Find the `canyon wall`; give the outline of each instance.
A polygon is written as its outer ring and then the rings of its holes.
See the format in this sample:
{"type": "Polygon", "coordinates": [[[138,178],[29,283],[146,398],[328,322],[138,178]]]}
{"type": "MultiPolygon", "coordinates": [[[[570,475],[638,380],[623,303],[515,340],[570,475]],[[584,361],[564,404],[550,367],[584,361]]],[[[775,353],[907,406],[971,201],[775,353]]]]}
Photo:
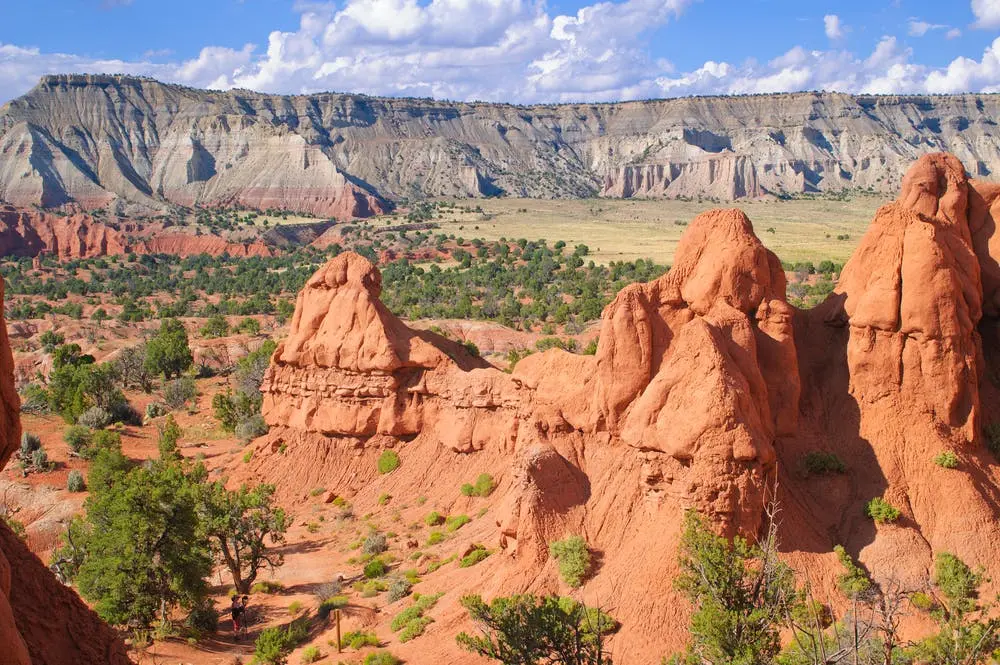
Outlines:
{"type": "MultiPolygon", "coordinates": [[[[4,523],[0,521],[0,665],[126,665],[130,663],[124,645],[115,632],[105,624],[90,610],[73,590],[61,584],[51,572],[4,523]]],[[[0,305],[0,468],[6,465],[20,445],[21,427],[19,414],[20,402],[14,383],[14,362],[0,305]]],[[[3,283],[0,279],[0,302],[2,298],[3,283]]]]}
{"type": "MultiPolygon", "coordinates": [[[[938,152],[917,160],[903,180],[899,200],[880,209],[830,298],[810,311],[788,305],[780,262],[755,236],[750,222],[740,210],[710,210],[692,221],[679,244],[673,268],[659,280],[625,287],[605,309],[596,356],[576,355],[557,349],[528,356],[509,373],[493,368],[446,338],[409,328],[380,304],[380,272],[359,255],[341,254],[314,275],[299,295],[289,337],[276,350],[262,388],[270,433],[256,442],[252,461],[236,473],[277,482],[284,500],[296,502],[316,486],[359,501],[379,495],[423,496],[447,506],[458,485],[485,469],[500,481],[487,517],[467,527],[504,554],[487,560],[475,577],[454,575],[445,585],[464,593],[563,592],[547,543],[570,534],[583,534],[601,565],[577,596],[610,607],[623,626],[611,643],[616,663],[648,662],[679,648],[686,639],[687,604],[672,587],[684,510],[697,509],[719,533],[755,537],[771,497],[781,503],[781,552],[810,583],[816,596],[837,605],[840,566],[831,550],[840,543],[879,580],[898,579],[908,588],[923,588],[937,552],[952,552],[998,579],[995,544],[1000,541],[1000,473],[981,432],[1000,402],[995,366],[1000,357],[994,212],[1000,212],[1000,188],[969,179],[958,158],[938,152]],[[831,451],[848,464],[846,474],[806,474],[804,457],[831,451]],[[863,513],[868,500],[881,496],[901,510],[899,522],[878,525],[863,513]],[[404,471],[379,477],[375,461],[387,447],[398,451],[404,471]],[[932,460],[944,450],[958,455],[958,469],[943,469],[932,460]]],[[[436,658],[457,658],[455,647],[442,640],[436,658]]],[[[460,626],[461,608],[442,619],[460,626]]]]}
{"type": "Polygon", "coordinates": [[[883,96],[813,93],[691,98],[620,103],[521,106],[325,93],[303,96],[274,96],[242,90],[202,91],[129,76],[56,75],[44,77],[32,91],[0,108],[0,198],[21,207],[77,204],[88,209],[110,205],[121,211],[159,209],[171,204],[285,208],[338,218],[365,217],[387,209],[387,201],[418,196],[509,196],[554,197],[710,196],[725,199],[869,188],[879,192],[896,192],[907,165],[924,153],[946,150],[958,156],[976,178],[992,176],[988,165],[1000,160],[1000,99],[997,95],[883,96]]]}

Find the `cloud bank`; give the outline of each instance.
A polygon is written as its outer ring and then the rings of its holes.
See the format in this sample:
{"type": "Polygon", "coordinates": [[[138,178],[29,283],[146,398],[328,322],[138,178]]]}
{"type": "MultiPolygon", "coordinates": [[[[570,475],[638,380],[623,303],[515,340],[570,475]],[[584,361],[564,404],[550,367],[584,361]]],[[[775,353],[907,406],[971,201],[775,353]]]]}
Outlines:
{"type": "MultiPolygon", "coordinates": [[[[28,91],[44,73],[79,72],[144,74],[166,81],[216,89],[243,88],[276,93],[305,93],[334,90],[389,95],[530,103],[621,100],[701,94],[726,94],[816,90],[871,93],[932,93],[1000,90],[1000,37],[981,53],[956,58],[945,67],[929,67],[914,61],[912,49],[902,47],[895,36],[883,36],[870,53],[858,54],[839,47],[848,30],[837,15],[825,15],[816,25],[831,41],[828,50],[807,50],[797,46],[764,63],[751,59],[738,63],[707,61],[693,71],[677,72],[671,62],[649,56],[648,41],[654,32],[680,17],[695,0],[628,0],[599,2],[582,7],[575,14],[553,15],[540,0],[348,0],[339,7],[319,4],[299,6],[300,20],[297,31],[270,33],[265,48],[251,43],[240,49],[206,45],[195,59],[171,62],[151,62],[164,54],[149,53],[138,61],[95,59],[0,43],[0,102],[28,91]]],[[[1000,28],[1000,0],[970,0],[976,28],[1000,28]]],[[[911,37],[924,37],[937,31],[952,38],[961,34],[959,28],[929,23],[913,17],[904,28],[911,37]]]]}

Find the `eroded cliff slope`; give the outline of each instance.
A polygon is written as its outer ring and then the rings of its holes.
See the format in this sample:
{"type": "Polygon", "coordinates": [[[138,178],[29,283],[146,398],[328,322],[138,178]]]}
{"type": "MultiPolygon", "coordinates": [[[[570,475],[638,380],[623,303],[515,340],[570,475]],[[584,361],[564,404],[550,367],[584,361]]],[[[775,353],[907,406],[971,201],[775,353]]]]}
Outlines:
{"type": "Polygon", "coordinates": [[[894,192],[908,164],[924,153],[945,149],[957,155],[978,178],[991,175],[988,165],[1000,160],[1000,97],[993,95],[921,96],[859,96],[819,93],[694,98],[607,104],[521,106],[384,98],[328,93],[305,96],[277,96],[244,91],[202,91],[125,76],[47,75],[31,92],[0,109],[0,198],[19,206],[56,206],[74,201],[87,208],[126,203],[156,208],[168,203],[283,208],[342,218],[367,216],[385,209],[387,200],[419,195],[606,196],[712,196],[724,199],[862,188],[894,192]]]}

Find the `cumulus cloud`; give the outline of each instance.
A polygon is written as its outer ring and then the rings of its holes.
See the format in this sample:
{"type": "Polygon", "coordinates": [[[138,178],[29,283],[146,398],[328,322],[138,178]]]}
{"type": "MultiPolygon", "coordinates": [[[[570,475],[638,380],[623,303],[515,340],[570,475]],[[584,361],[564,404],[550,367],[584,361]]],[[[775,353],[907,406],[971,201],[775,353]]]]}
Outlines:
{"type": "Polygon", "coordinates": [[[919,19],[911,18],[908,22],[908,35],[916,37],[923,37],[929,32],[937,30],[945,30],[950,28],[950,26],[942,24],[933,24],[919,19]]]}
{"type": "Polygon", "coordinates": [[[841,39],[844,35],[845,30],[838,15],[831,14],[823,16],[825,35],[831,40],[836,40],[841,39]]]}
{"type": "Polygon", "coordinates": [[[976,18],[976,21],[972,27],[983,29],[991,29],[1000,28],[1000,0],[972,0],[971,5],[972,11],[976,18]]]}
{"type": "MultiPolygon", "coordinates": [[[[247,44],[237,49],[209,45],[187,61],[153,62],[169,56],[149,51],[140,61],[101,60],[0,43],[0,101],[30,90],[42,74],[60,72],[133,73],[192,86],[221,89],[244,88],[277,93],[305,93],[334,90],[377,94],[528,103],[619,100],[698,94],[725,94],[820,90],[867,93],[991,91],[1000,88],[1000,47],[996,41],[982,53],[958,57],[944,67],[930,67],[916,62],[913,50],[903,46],[897,36],[886,34],[862,53],[834,46],[813,51],[796,45],[768,61],[727,62],[714,59],[680,72],[667,60],[650,57],[648,43],[653,32],[678,19],[694,0],[603,0],[563,15],[550,12],[543,0],[346,0],[342,5],[298,3],[299,25],[292,31],[273,31],[262,45],[247,44]]],[[[831,39],[843,38],[849,29],[833,14],[824,19],[824,28],[831,39]]],[[[947,28],[913,19],[907,27],[911,36],[947,28]]]]}

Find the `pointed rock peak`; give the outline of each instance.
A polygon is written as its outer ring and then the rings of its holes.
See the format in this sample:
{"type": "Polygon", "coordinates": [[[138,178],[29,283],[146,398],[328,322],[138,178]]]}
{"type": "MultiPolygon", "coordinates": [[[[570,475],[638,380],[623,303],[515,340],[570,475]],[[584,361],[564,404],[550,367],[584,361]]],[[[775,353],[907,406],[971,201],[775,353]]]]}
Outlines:
{"type": "Polygon", "coordinates": [[[786,281],[778,259],[760,241],[754,233],[751,222],[744,212],[738,209],[714,209],[701,214],[693,220],[679,242],[669,279],[679,286],[681,298],[698,314],[704,315],[720,300],[741,311],[748,312],[758,307],[762,301],[776,299],[784,301],[786,281]]]}
{"type": "Polygon", "coordinates": [[[904,208],[944,224],[964,226],[967,222],[969,183],[964,167],[958,158],[948,153],[932,153],[923,156],[908,170],[902,182],[901,193],[897,203],[904,208]]]}
{"type": "Polygon", "coordinates": [[[306,283],[306,289],[337,289],[341,287],[364,289],[374,298],[379,298],[381,293],[381,275],[377,268],[369,261],[360,255],[353,252],[344,252],[333,259],[315,273],[306,283]]]}

